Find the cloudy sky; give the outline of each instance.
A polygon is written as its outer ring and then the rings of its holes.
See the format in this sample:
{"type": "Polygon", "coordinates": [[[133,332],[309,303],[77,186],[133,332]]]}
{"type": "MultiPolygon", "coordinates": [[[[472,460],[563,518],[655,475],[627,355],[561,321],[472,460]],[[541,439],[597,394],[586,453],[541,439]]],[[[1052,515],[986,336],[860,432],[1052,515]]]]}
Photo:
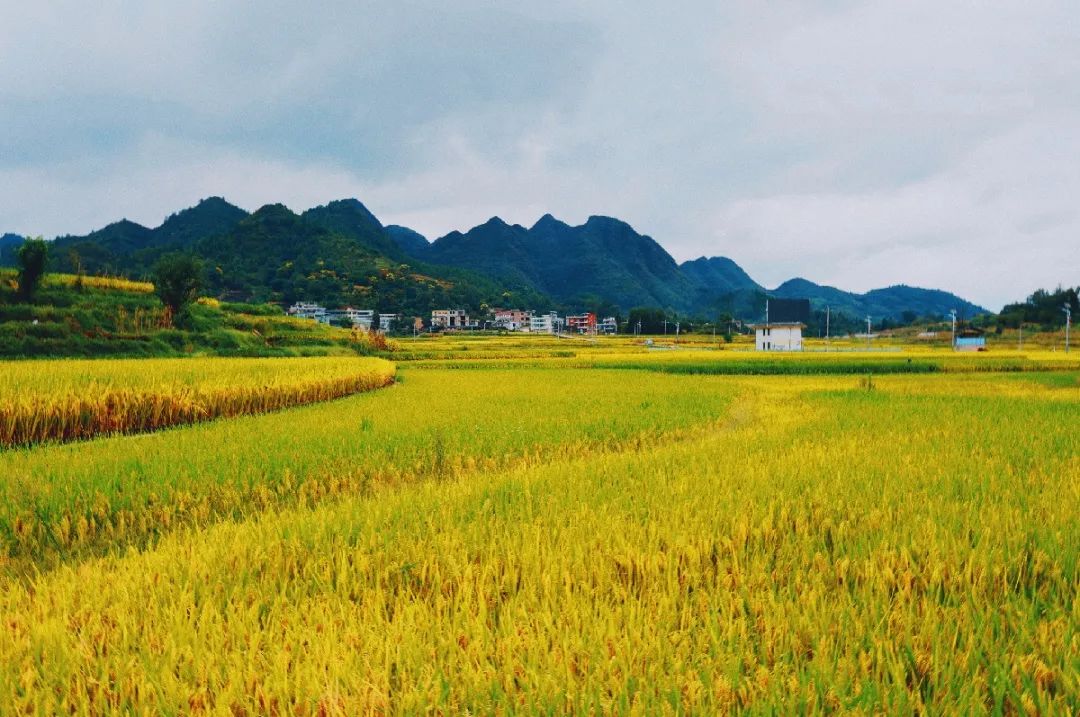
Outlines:
{"type": "Polygon", "coordinates": [[[1080,8],[1073,1],[718,2],[644,3],[609,0],[502,2],[415,0],[376,3],[216,2],[0,2],[0,231],[36,234],[82,233],[123,217],[150,225],[205,196],[218,194],[249,210],[277,200],[296,210],[355,195],[385,222],[409,225],[432,238],[497,216],[529,226],[546,211],[575,224],[596,213],[621,217],[662,243],[679,261],[703,255],[729,255],[767,286],[797,275],[857,291],[897,283],[946,288],[994,309],[1039,287],[1080,284],[1080,8]]]}

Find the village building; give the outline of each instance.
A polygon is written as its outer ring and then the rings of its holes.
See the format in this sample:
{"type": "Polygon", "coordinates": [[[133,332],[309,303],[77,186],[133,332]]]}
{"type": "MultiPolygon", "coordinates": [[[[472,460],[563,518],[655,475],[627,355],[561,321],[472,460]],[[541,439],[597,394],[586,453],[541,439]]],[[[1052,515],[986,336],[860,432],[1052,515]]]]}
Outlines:
{"type": "Polygon", "coordinates": [[[802,333],[810,316],[810,303],[808,299],[780,299],[770,298],[766,300],[764,324],[751,324],[756,336],[755,345],[757,351],[803,351],[802,333]]]}
{"type": "Polygon", "coordinates": [[[395,324],[401,320],[401,315],[396,313],[379,313],[379,331],[386,333],[392,330],[395,324]]]}
{"type": "Polygon", "coordinates": [[[326,308],[316,303],[310,302],[297,302],[288,308],[287,314],[294,317],[314,320],[321,323],[329,323],[329,319],[326,308]]]}
{"type": "Polygon", "coordinates": [[[431,325],[432,329],[441,329],[445,330],[454,329],[458,330],[467,328],[469,324],[469,318],[465,309],[445,309],[432,311],[431,320],[431,325]]]}
{"type": "Polygon", "coordinates": [[[332,310],[326,312],[328,323],[349,323],[353,328],[363,330],[370,330],[374,321],[374,311],[369,309],[356,309],[351,307],[347,307],[342,309],[332,310]]]}
{"type": "Polygon", "coordinates": [[[769,323],[752,325],[756,335],[755,347],[759,351],[803,351],[802,331],[806,326],[800,322],[773,322],[769,323]]]}
{"type": "Polygon", "coordinates": [[[566,316],[566,325],[568,333],[573,333],[595,335],[597,328],[597,322],[595,313],[588,312],[583,314],[566,316]]]}
{"type": "Polygon", "coordinates": [[[562,333],[566,322],[554,312],[546,314],[535,314],[530,319],[529,331],[535,333],[544,333],[551,334],[562,333]]]}
{"type": "Polygon", "coordinates": [[[986,341],[984,336],[970,336],[968,337],[960,337],[956,338],[955,351],[986,351],[986,341]]]}
{"type": "Polygon", "coordinates": [[[613,317],[606,317],[597,323],[597,333],[607,335],[613,335],[618,333],[618,326],[616,318],[612,316],[613,317]]]}
{"type": "Polygon", "coordinates": [[[518,331],[528,329],[532,313],[527,311],[515,309],[496,309],[494,312],[494,319],[493,323],[494,327],[510,331],[518,331]]]}

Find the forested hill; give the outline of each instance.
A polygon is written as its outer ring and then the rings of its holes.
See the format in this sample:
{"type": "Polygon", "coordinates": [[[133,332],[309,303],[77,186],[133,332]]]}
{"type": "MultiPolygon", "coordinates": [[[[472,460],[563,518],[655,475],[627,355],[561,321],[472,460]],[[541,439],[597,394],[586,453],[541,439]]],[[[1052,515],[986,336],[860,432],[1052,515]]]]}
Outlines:
{"type": "Polygon", "coordinates": [[[822,310],[826,307],[833,311],[860,318],[868,315],[875,318],[886,317],[896,320],[912,320],[917,317],[944,316],[955,309],[960,317],[969,319],[988,311],[949,292],[898,285],[874,290],[861,294],[844,291],[833,287],[819,285],[802,278],[796,278],[783,283],[770,293],[780,298],[809,298],[813,308],[822,310]]]}
{"type": "Polygon", "coordinates": [[[84,236],[63,236],[54,241],[51,248],[53,270],[146,277],[157,258],[172,251],[187,251],[204,259],[210,292],[236,300],[284,302],[311,300],[329,304],[364,306],[387,312],[424,315],[436,306],[461,305],[476,309],[483,305],[516,304],[547,308],[551,301],[528,287],[496,282],[479,273],[454,268],[429,266],[404,254],[371,213],[357,200],[334,202],[299,215],[280,204],[266,206],[250,214],[216,197],[169,217],[161,226],[151,229],[125,219],[84,236]]]}
{"type": "Polygon", "coordinates": [[[766,297],[809,298],[816,307],[861,318],[866,315],[900,321],[906,316],[943,316],[953,309],[970,317],[987,311],[948,292],[899,285],[857,294],[795,278],[770,291],[751,278],[734,260],[726,257],[702,257],[679,265],[652,237],[644,236],[619,219],[594,216],[581,226],[572,226],[547,214],[530,228],[509,224],[497,217],[464,233],[453,232],[430,243],[414,232],[398,228],[394,235],[402,250],[435,263],[472,268],[489,275],[526,283],[551,296],[558,303],[577,306],[616,305],[624,309],[635,306],[653,306],[690,314],[713,315],[721,311],[752,320],[763,317],[766,297]]]}
{"type": "MultiPolygon", "coordinates": [[[[530,227],[507,223],[497,216],[465,232],[454,231],[432,242],[408,227],[386,226],[357,199],[342,199],[297,214],[280,204],[266,206],[251,214],[217,196],[169,216],[160,226],[152,228],[124,219],[82,236],[60,236],[51,245],[53,270],[145,277],[159,257],[173,251],[192,252],[206,260],[210,290],[235,298],[288,302],[300,299],[367,306],[383,311],[424,313],[441,306],[458,305],[475,310],[483,305],[624,313],[636,306],[656,307],[686,315],[710,316],[724,311],[749,320],[760,316],[766,296],[810,298],[816,309],[828,305],[834,312],[899,320],[906,315],[941,316],[951,309],[972,316],[984,310],[947,292],[899,286],[857,294],[795,278],[770,291],[752,279],[732,258],[706,256],[679,265],[658,242],[615,217],[591,216],[584,224],[573,226],[547,214],[530,227]]],[[[0,258],[12,253],[17,240],[6,237],[0,244],[0,258]]]]}

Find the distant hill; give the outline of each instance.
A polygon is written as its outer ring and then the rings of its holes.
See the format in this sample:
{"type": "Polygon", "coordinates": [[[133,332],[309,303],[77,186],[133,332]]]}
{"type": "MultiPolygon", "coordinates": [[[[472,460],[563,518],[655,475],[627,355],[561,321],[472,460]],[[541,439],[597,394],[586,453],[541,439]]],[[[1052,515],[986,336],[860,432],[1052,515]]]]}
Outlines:
{"type": "Polygon", "coordinates": [[[11,233],[0,234],[0,266],[15,266],[17,262],[15,253],[18,248],[24,241],[24,237],[11,233]]]}
{"type": "Polygon", "coordinates": [[[406,227],[395,225],[387,225],[385,229],[388,236],[408,255],[415,258],[426,260],[427,254],[430,248],[430,242],[420,233],[406,227]]]}
{"type": "Polygon", "coordinates": [[[528,251],[526,229],[517,225],[510,226],[496,216],[463,234],[455,231],[434,241],[427,253],[427,260],[432,263],[468,268],[502,280],[509,280],[534,286],[539,289],[536,279],[536,263],[528,251]]]}
{"type": "Polygon", "coordinates": [[[701,257],[695,260],[687,261],[680,265],[680,269],[688,278],[705,291],[720,295],[742,290],[762,290],[763,288],[756,282],[737,264],[732,260],[726,257],[701,257]]]}
{"type": "MultiPolygon", "coordinates": [[[[432,242],[405,226],[386,226],[356,198],[339,199],[297,214],[280,204],[264,206],[252,215],[217,196],[169,216],[159,227],[149,228],[125,219],[83,236],[60,236],[51,244],[51,269],[144,277],[161,254],[175,250],[191,251],[208,261],[210,290],[233,298],[290,302],[300,299],[426,314],[433,308],[458,305],[475,310],[483,305],[573,311],[585,309],[613,313],[636,307],[656,307],[689,316],[712,317],[726,312],[743,319],[761,319],[767,297],[810,299],[815,312],[828,306],[833,313],[901,320],[905,316],[941,316],[954,309],[969,317],[985,310],[944,291],[896,286],[858,294],[796,278],[769,292],[728,257],[702,257],[679,265],[655,240],[616,218],[592,215],[585,223],[574,227],[547,213],[529,228],[494,218],[467,231],[454,231],[432,242]]],[[[5,234],[0,244],[0,262],[20,238],[5,234]]]]}
{"type": "Polygon", "coordinates": [[[170,215],[158,228],[151,229],[126,219],[114,223],[84,236],[62,236],[54,240],[50,250],[53,270],[73,272],[80,268],[88,273],[125,274],[144,274],[157,258],[168,251],[187,250],[202,240],[228,232],[247,216],[247,212],[230,204],[220,197],[211,197],[201,201],[195,206],[170,215]]]}
{"type": "Polygon", "coordinates": [[[551,301],[529,288],[503,284],[465,269],[432,267],[410,259],[373,215],[357,200],[339,200],[298,215],[281,204],[266,205],[251,215],[216,197],[170,216],[159,228],[152,229],[124,220],[82,237],[60,237],[51,246],[53,270],[72,271],[79,263],[86,272],[144,276],[163,253],[180,249],[205,259],[209,292],[235,300],[287,302],[310,300],[333,305],[353,305],[387,311],[424,314],[437,306],[464,306],[475,309],[482,304],[510,303],[544,307],[551,301]]]}
{"type": "Polygon", "coordinates": [[[153,232],[153,243],[157,245],[179,248],[190,246],[207,237],[223,234],[233,228],[249,214],[245,211],[235,206],[220,197],[211,197],[202,200],[195,206],[176,213],[167,218],[164,223],[153,232]]]}
{"type": "Polygon", "coordinates": [[[353,239],[365,248],[398,260],[406,260],[408,255],[388,233],[381,223],[362,203],[355,199],[345,199],[331,202],[326,205],[310,209],[301,215],[306,222],[353,239]]]}
{"type": "Polygon", "coordinates": [[[465,233],[453,232],[433,242],[425,255],[430,262],[470,268],[492,276],[527,283],[559,302],[578,305],[597,300],[612,303],[625,309],[641,305],[657,306],[680,311],[692,311],[696,289],[665,250],[651,238],[637,233],[627,223],[609,217],[593,216],[583,225],[571,226],[546,214],[530,228],[508,224],[497,217],[465,233]]]}
{"type": "Polygon", "coordinates": [[[948,292],[900,285],[872,290],[864,294],[852,293],[828,286],[823,286],[802,278],[796,278],[783,283],[769,294],[782,298],[809,298],[814,309],[822,310],[827,306],[834,312],[842,312],[858,318],[868,315],[877,320],[884,318],[900,320],[906,311],[918,317],[943,317],[954,309],[963,317],[970,318],[989,311],[948,292]]]}

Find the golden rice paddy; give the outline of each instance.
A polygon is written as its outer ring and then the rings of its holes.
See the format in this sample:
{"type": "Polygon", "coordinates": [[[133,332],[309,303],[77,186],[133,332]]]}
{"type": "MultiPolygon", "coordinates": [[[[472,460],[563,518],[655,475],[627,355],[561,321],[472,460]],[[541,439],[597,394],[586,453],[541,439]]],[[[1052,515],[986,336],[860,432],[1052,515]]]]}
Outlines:
{"type": "MultiPolygon", "coordinates": [[[[268,414],[232,418],[160,432],[0,452],[0,556],[0,713],[441,714],[591,713],[620,714],[829,713],[1076,714],[1080,702],[1080,372],[1066,363],[1022,371],[988,364],[932,373],[713,374],[624,365],[639,355],[626,353],[613,367],[568,365],[561,357],[529,358],[530,366],[471,360],[454,369],[436,361],[399,364],[398,383],[388,389],[268,414]]],[[[48,378],[38,377],[38,396],[49,397],[48,378]]]]}
{"type": "Polygon", "coordinates": [[[203,359],[190,359],[16,361],[0,362],[0,448],[43,442],[80,440],[103,434],[146,432],[218,418],[255,414],[308,403],[323,401],[385,386],[393,381],[394,367],[390,362],[375,358],[296,359],[203,359]]]}

